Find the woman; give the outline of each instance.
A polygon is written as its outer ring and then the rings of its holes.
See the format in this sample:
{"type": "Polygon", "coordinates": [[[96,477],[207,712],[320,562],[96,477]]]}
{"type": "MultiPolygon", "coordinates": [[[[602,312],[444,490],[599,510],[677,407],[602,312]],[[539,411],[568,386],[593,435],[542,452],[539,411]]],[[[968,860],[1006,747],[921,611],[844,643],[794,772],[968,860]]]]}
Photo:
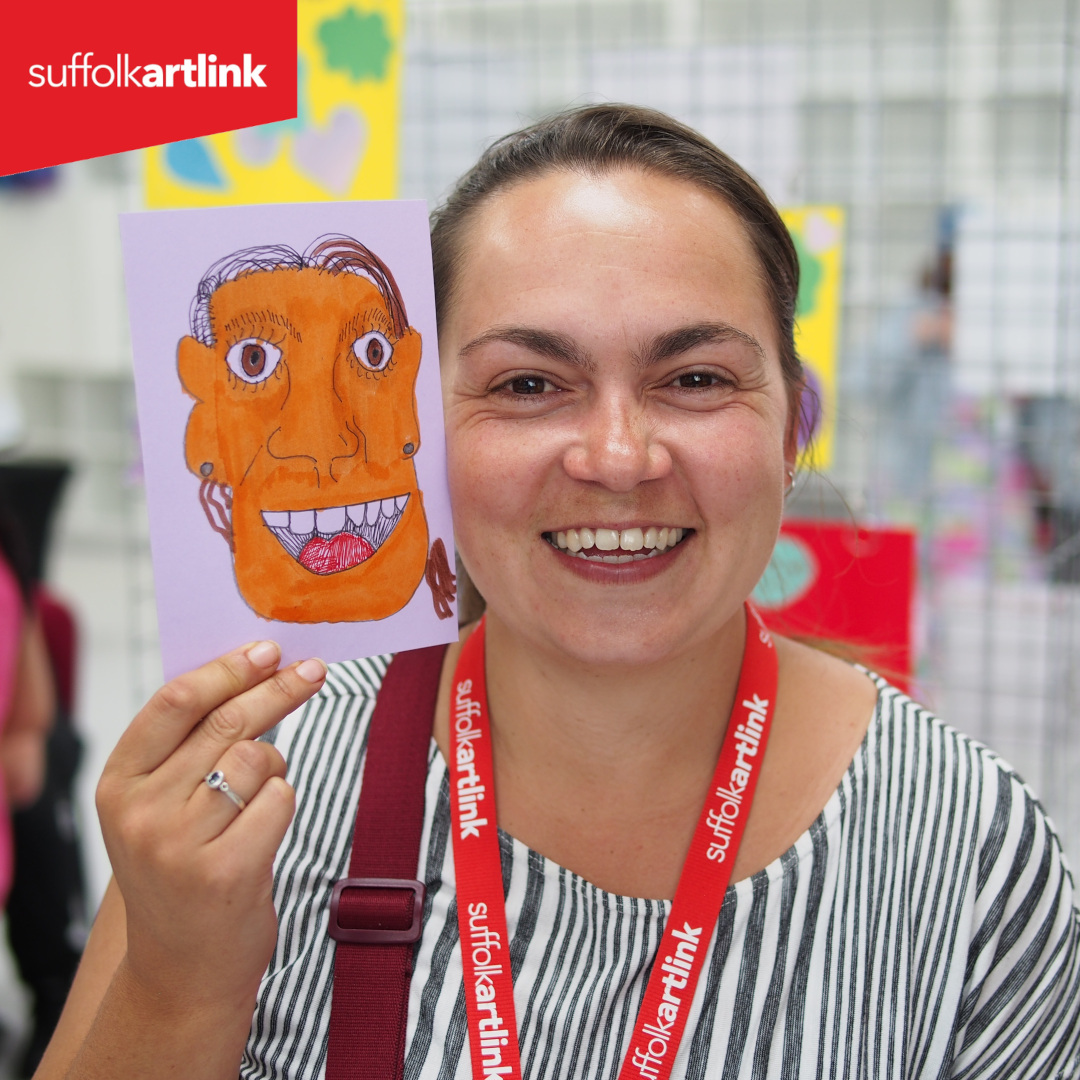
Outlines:
{"type": "MultiPolygon", "coordinates": [[[[694,132],[650,111],[606,105],[564,114],[493,146],[437,215],[433,229],[450,478],[460,559],[486,604],[486,647],[470,626],[443,660],[427,781],[419,874],[428,890],[410,994],[406,1076],[475,1076],[465,1036],[512,1051],[512,1033],[476,1017],[478,991],[466,993],[457,919],[475,884],[450,855],[470,832],[460,792],[480,790],[461,771],[477,687],[487,686],[509,947],[520,1060],[528,1077],[610,1077],[630,1058],[634,1076],[691,1076],[1068,1075],[1077,1069],[1078,924],[1059,844],[1037,804],[1011,770],[882,683],[818,651],[761,633],[743,605],[768,561],[794,468],[801,375],[792,340],[798,261],[778,215],[748,175],[694,132]],[[715,797],[717,755],[730,755],[732,786],[761,771],[741,846],[704,810],[715,797]],[[731,871],[731,888],[680,892],[715,908],[701,926],[666,916],[686,861],[731,871]],[[740,681],[744,659],[776,656],[776,690],[750,696],[740,681]],[[638,1045],[635,1020],[644,995],[654,1026],[664,1037],[638,1045]],[[686,1025],[681,1039],[665,1033],[672,1015],[686,1025]],[[756,720],[772,726],[763,758],[756,720]]],[[[70,1005],[39,1076],[317,1077],[324,1072],[333,945],[324,935],[331,887],[345,872],[366,731],[386,662],[277,667],[277,647],[257,642],[165,686],[117,746],[98,792],[114,873],[70,1005]],[[225,774],[244,809],[199,780],[213,769],[225,774]]],[[[500,914],[468,901],[469,918],[500,914]]]]}

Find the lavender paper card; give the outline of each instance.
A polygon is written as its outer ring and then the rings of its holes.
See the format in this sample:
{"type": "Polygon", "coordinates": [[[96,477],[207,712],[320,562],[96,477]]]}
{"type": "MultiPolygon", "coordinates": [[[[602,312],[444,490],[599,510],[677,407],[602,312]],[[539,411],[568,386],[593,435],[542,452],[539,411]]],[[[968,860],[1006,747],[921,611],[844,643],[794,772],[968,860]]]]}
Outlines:
{"type": "Polygon", "coordinates": [[[329,661],[427,646],[456,639],[456,613],[451,575],[454,546],[446,478],[444,433],[427,212],[421,201],[246,206],[122,215],[121,227],[164,674],[170,677],[252,639],[279,640],[285,662],[314,655],[329,661]]]}

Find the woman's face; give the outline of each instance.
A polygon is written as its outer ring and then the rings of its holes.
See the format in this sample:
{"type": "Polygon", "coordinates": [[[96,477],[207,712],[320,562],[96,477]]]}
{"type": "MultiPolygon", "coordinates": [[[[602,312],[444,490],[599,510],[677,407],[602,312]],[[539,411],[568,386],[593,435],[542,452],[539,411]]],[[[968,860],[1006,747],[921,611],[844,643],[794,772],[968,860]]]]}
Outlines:
{"type": "Polygon", "coordinates": [[[454,301],[441,330],[449,473],[458,551],[493,615],[538,648],[560,652],[590,664],[639,663],[676,655],[716,635],[738,611],[767,564],[780,523],[787,466],[794,452],[774,327],[755,256],[736,216],[718,198],[689,183],[628,169],[596,178],[558,171],[501,192],[470,221],[454,301]]]}

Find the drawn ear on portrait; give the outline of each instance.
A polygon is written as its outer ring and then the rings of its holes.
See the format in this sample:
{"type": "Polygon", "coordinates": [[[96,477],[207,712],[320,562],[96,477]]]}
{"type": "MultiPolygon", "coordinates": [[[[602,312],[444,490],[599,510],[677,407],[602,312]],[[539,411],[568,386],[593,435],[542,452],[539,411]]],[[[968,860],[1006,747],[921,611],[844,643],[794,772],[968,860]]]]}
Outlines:
{"type": "MultiPolygon", "coordinates": [[[[421,444],[417,399],[414,392],[410,397],[408,409],[401,409],[396,419],[398,427],[396,442],[400,444],[402,457],[413,457],[419,451],[421,444]]],[[[421,360],[422,346],[421,335],[413,328],[409,327],[398,341],[396,348],[402,362],[403,372],[411,386],[415,384],[421,360]]]]}
{"type": "Polygon", "coordinates": [[[440,619],[450,618],[454,613],[451,606],[457,597],[457,579],[450,566],[444,541],[440,538],[436,538],[431,546],[425,571],[425,578],[431,592],[435,612],[440,619]]]}
{"type": "Polygon", "coordinates": [[[184,391],[196,401],[189,417],[185,437],[185,458],[188,470],[200,480],[200,504],[211,528],[225,539],[232,552],[234,547],[231,519],[232,495],[226,475],[218,435],[218,428],[214,405],[213,370],[218,361],[215,350],[190,336],[184,336],[178,346],[178,372],[184,391]]]}

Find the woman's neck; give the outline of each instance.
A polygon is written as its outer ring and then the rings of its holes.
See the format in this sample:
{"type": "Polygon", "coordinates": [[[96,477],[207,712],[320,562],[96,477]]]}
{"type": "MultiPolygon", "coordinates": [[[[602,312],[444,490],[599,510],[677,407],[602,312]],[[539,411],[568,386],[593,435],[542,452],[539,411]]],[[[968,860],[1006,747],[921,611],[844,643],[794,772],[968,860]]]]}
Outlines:
{"type": "MultiPolygon", "coordinates": [[[[487,622],[487,683],[495,763],[496,797],[500,825],[527,845],[610,891],[642,896],[671,897],[711,778],[736,690],[746,628],[741,610],[716,636],[685,652],[648,665],[585,665],[524,640],[493,615],[487,622]]],[[[445,756],[448,741],[449,691],[457,652],[453,650],[445,668],[435,735],[445,756]]]]}
{"type": "Polygon", "coordinates": [[[698,764],[704,754],[715,761],[735,692],[744,641],[744,619],[741,611],[714,638],[701,643],[695,649],[648,664],[588,665],[537,647],[535,643],[521,639],[494,616],[487,620],[487,683],[495,752],[521,776],[550,762],[552,781],[573,785],[586,780],[613,787],[632,777],[698,764]]]}

